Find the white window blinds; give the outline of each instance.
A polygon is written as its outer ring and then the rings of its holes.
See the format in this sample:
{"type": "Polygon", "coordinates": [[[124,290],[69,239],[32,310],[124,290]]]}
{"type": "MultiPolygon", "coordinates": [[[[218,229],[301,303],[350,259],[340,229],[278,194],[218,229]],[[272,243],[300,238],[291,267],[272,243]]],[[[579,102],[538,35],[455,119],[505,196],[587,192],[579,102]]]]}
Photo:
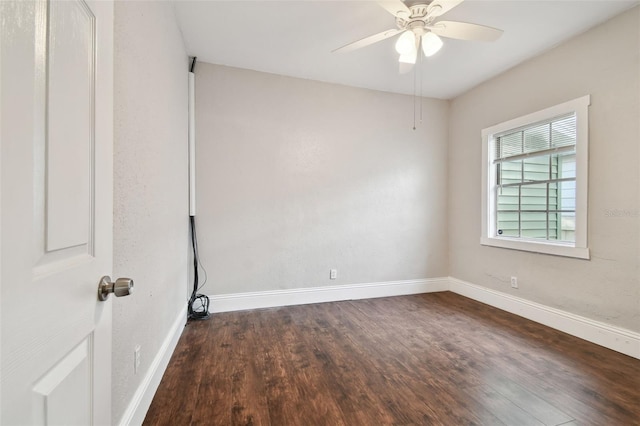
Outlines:
{"type": "Polygon", "coordinates": [[[574,113],[566,116],[555,118],[549,121],[540,123],[522,128],[511,130],[501,135],[495,135],[493,153],[494,162],[496,163],[508,160],[514,160],[531,156],[561,151],[569,151],[575,149],[576,139],[576,116],[574,113]]]}

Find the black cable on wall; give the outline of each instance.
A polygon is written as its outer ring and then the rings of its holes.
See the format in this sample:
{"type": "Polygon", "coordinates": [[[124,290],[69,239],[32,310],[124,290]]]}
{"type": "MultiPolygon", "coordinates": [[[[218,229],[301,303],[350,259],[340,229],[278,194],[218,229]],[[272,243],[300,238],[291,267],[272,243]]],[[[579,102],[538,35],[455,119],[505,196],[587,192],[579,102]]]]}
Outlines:
{"type": "Polygon", "coordinates": [[[206,295],[198,294],[199,289],[205,284],[207,279],[206,271],[203,267],[204,277],[203,285],[199,285],[199,273],[198,269],[201,264],[199,259],[197,238],[195,222],[195,216],[190,216],[191,239],[193,254],[194,280],[192,293],[188,303],[188,318],[191,319],[202,320],[210,318],[209,309],[210,300],[206,295]],[[198,306],[194,307],[195,302],[199,302],[198,306]]]}

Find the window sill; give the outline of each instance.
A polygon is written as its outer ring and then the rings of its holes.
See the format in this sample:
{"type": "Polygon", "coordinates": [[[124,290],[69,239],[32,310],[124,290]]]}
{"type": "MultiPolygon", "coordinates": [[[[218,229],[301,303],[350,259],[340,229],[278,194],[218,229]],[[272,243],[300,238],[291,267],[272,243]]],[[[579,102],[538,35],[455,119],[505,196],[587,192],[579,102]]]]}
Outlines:
{"type": "Polygon", "coordinates": [[[498,238],[482,237],[480,243],[482,245],[530,252],[582,259],[590,259],[589,249],[585,247],[576,247],[569,245],[527,240],[518,240],[507,238],[498,238]]]}

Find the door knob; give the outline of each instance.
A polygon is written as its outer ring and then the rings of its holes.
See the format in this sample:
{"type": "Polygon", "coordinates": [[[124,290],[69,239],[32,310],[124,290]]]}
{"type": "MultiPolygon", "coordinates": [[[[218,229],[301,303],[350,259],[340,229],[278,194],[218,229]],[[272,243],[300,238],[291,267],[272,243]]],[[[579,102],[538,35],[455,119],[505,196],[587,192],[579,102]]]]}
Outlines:
{"type": "Polygon", "coordinates": [[[127,296],[132,293],[134,285],[134,281],[129,278],[119,278],[114,282],[111,281],[111,277],[107,276],[103,276],[99,282],[98,291],[98,299],[101,301],[106,301],[110,293],[112,293],[117,297],[127,296]]]}

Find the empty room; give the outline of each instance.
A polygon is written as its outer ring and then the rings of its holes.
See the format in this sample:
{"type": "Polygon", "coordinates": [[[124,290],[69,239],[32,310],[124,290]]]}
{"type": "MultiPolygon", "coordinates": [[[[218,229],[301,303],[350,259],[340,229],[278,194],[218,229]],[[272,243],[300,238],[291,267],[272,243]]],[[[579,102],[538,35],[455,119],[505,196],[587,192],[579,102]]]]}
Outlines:
{"type": "Polygon", "coordinates": [[[130,1],[0,1],[1,30],[0,211],[1,425],[608,425],[640,425],[640,1],[421,0],[359,1],[130,1]]]}

